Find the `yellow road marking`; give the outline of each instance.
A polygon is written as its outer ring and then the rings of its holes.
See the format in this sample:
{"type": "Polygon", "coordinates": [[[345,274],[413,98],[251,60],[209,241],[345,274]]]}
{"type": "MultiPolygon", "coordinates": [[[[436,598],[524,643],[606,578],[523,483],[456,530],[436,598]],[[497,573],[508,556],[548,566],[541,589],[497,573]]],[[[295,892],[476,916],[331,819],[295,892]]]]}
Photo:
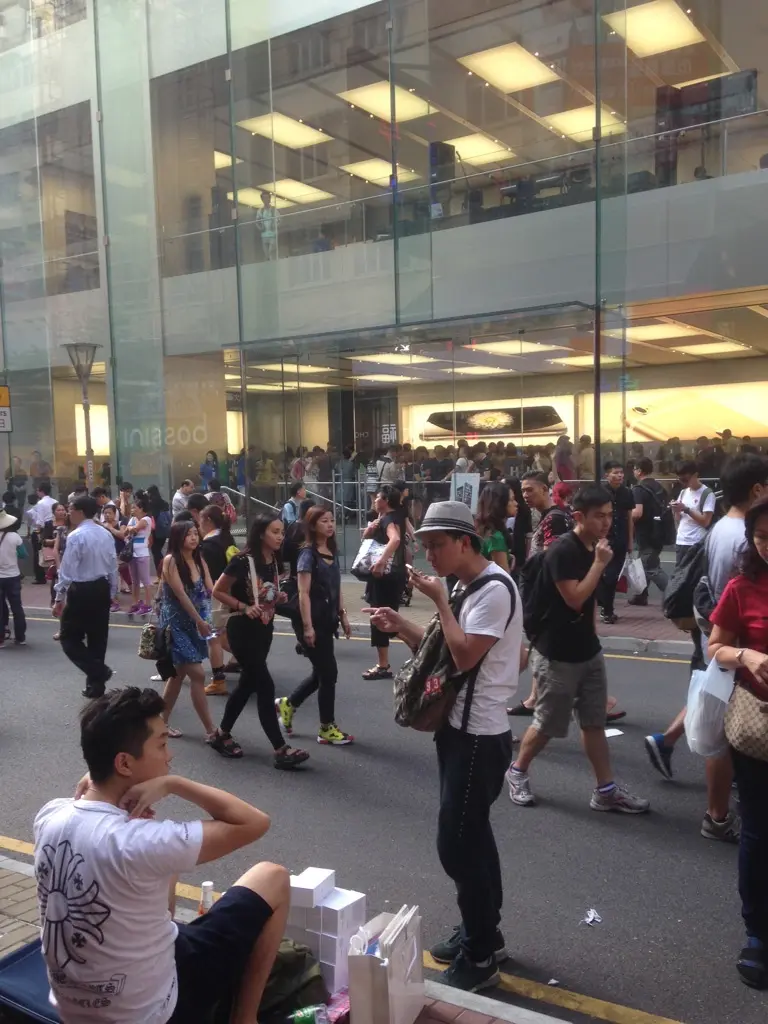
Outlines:
{"type": "MultiPolygon", "coordinates": [[[[595,1019],[617,1024],[681,1024],[681,1022],[599,999],[501,972],[501,980],[498,987],[512,994],[578,1012],[595,1019]]],[[[424,968],[440,971],[445,971],[446,967],[434,961],[429,953],[424,953],[424,968]]]]}
{"type": "MultiPolygon", "coordinates": [[[[669,664],[689,664],[689,660],[653,656],[616,654],[605,652],[605,657],[617,660],[636,660],[669,664]]],[[[136,624],[110,622],[110,629],[118,628],[139,630],[143,626],[136,624]]],[[[53,624],[57,621],[52,618],[47,618],[27,616],[27,621],[41,622],[53,624]]],[[[371,644],[368,637],[351,636],[350,641],[371,644]]],[[[295,639],[295,634],[291,632],[285,632],[275,631],[274,635],[289,637],[295,639]]],[[[398,639],[394,639],[390,642],[401,644],[404,642],[398,639]]]]}

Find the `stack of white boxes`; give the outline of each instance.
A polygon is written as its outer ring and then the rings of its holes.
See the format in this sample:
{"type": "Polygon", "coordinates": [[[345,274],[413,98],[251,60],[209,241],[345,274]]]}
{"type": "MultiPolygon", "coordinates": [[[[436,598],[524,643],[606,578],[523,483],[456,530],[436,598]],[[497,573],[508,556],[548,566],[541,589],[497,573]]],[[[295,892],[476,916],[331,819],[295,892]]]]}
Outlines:
{"type": "Polygon", "coordinates": [[[361,893],[335,887],[335,871],[318,868],[308,868],[300,874],[291,876],[291,902],[286,934],[290,938],[307,946],[320,963],[322,974],[332,994],[348,986],[348,954],[350,937],[366,922],[366,896],[361,893]]]}

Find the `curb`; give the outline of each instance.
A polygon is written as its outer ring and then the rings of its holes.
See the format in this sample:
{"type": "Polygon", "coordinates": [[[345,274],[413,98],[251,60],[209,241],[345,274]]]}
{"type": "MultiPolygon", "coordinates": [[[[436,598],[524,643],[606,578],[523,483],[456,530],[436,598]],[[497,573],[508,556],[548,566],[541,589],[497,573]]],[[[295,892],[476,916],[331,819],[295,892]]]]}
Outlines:
{"type": "MultiPolygon", "coordinates": [[[[461,1007],[464,1010],[484,1015],[496,1021],[504,1021],[510,1024],[565,1024],[562,1018],[558,1018],[497,1000],[479,994],[466,992],[429,980],[425,980],[425,990],[427,998],[461,1007]]],[[[427,1016],[430,1011],[427,1006],[427,1016]]]]}

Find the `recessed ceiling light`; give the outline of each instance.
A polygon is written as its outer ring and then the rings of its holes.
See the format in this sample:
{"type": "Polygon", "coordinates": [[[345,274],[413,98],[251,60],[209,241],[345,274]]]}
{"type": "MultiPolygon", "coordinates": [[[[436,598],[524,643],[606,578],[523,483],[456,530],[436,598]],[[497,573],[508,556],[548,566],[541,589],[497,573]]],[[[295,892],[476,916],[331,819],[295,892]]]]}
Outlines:
{"type": "Polygon", "coordinates": [[[418,380],[422,378],[403,375],[391,374],[374,374],[353,376],[353,380],[366,382],[401,383],[418,380]]]}
{"type": "MultiPolygon", "coordinates": [[[[341,170],[380,186],[389,186],[392,168],[390,163],[380,158],[373,158],[340,166],[341,170]]],[[[398,166],[397,175],[398,182],[408,182],[419,176],[408,169],[398,166]]]]}
{"type": "Polygon", "coordinates": [[[439,361],[435,358],[419,355],[412,355],[408,353],[380,353],[382,354],[362,355],[355,355],[352,362],[367,362],[394,365],[409,365],[434,363],[439,361]]]}
{"type": "MultiPolygon", "coordinates": [[[[551,129],[576,141],[591,141],[596,123],[596,107],[591,104],[583,107],[543,116],[543,119],[551,129]]],[[[604,135],[622,134],[626,132],[626,125],[617,117],[612,115],[608,109],[603,107],[601,114],[601,127],[604,135]]]]}
{"type": "MultiPolygon", "coordinates": [[[[548,360],[550,363],[559,365],[579,367],[590,367],[594,365],[594,355],[585,355],[557,358],[548,360]]],[[[601,355],[601,366],[620,364],[623,361],[617,357],[601,355]]]]}
{"type": "Polygon", "coordinates": [[[480,365],[467,365],[465,366],[456,366],[452,368],[446,368],[443,372],[465,375],[476,375],[495,376],[499,374],[506,374],[518,372],[513,369],[480,365]]]}
{"type": "MultiPolygon", "coordinates": [[[[237,190],[237,199],[238,203],[256,208],[262,208],[264,204],[261,198],[261,191],[258,189],[247,187],[237,190]]],[[[280,209],[294,206],[293,203],[278,197],[273,196],[271,205],[275,208],[280,209]]],[[[234,201],[234,192],[228,192],[227,197],[230,201],[234,201]]]]}
{"type": "Polygon", "coordinates": [[[567,349],[568,346],[509,339],[489,342],[479,342],[463,347],[476,351],[482,351],[498,355],[514,356],[539,353],[567,349]]]}
{"type": "Polygon", "coordinates": [[[271,372],[284,372],[289,376],[295,373],[302,374],[332,373],[336,372],[331,367],[299,363],[287,363],[285,364],[277,363],[271,364],[261,364],[250,367],[250,370],[257,370],[271,372]]]}
{"type": "MultiPolygon", "coordinates": [[[[232,166],[232,159],[231,155],[222,151],[214,150],[214,169],[223,169],[232,166]]],[[[242,164],[243,160],[236,157],[235,164],[242,164]]]]}
{"type": "Polygon", "coordinates": [[[602,16],[606,23],[626,41],[628,47],[637,57],[644,58],[704,42],[705,38],[683,10],[672,0],[652,0],[631,8],[602,16]]]}
{"type": "Polygon", "coordinates": [[[513,93],[558,80],[558,74],[518,43],[509,43],[503,45],[458,58],[460,63],[505,93],[513,93]]]}
{"type": "Polygon", "coordinates": [[[467,163],[478,166],[493,163],[499,163],[514,157],[514,153],[506,146],[493,141],[481,133],[476,133],[462,137],[446,140],[446,144],[454,147],[459,157],[467,163]]]}
{"type": "Polygon", "coordinates": [[[289,148],[298,149],[326,142],[332,141],[331,136],[283,114],[278,112],[271,113],[237,122],[238,126],[289,148]]]}
{"type": "MultiPolygon", "coordinates": [[[[649,342],[679,338],[697,336],[703,332],[692,326],[665,323],[631,326],[626,328],[626,337],[628,341],[649,342]]],[[[604,332],[607,337],[622,339],[625,333],[620,329],[612,329],[604,332]]]]}
{"type": "Polygon", "coordinates": [[[335,198],[331,193],[300,182],[294,179],[288,178],[260,185],[259,188],[278,195],[299,204],[307,204],[335,198]]]}
{"type": "Polygon", "coordinates": [[[683,346],[675,346],[673,351],[684,354],[694,356],[704,356],[711,355],[726,354],[738,352],[749,351],[749,347],[738,343],[725,341],[714,341],[707,343],[691,344],[683,346]]]}
{"type": "MultiPolygon", "coordinates": [[[[391,89],[389,81],[380,81],[368,85],[338,93],[339,98],[374,115],[387,122],[392,121],[392,110],[391,89]]],[[[395,99],[395,121],[404,122],[428,115],[434,111],[429,103],[408,90],[396,85],[394,89],[395,99]]]]}
{"type": "Polygon", "coordinates": [[[238,381],[241,379],[240,374],[226,374],[225,372],[224,378],[225,380],[234,381],[238,381]]]}

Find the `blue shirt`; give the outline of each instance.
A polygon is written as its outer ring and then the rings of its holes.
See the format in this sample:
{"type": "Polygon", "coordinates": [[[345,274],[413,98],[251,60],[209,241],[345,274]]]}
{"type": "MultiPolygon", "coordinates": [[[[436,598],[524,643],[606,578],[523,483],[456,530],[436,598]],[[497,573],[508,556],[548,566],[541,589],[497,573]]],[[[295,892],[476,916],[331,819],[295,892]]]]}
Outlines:
{"type": "Polygon", "coordinates": [[[66,548],[60,565],[56,587],[56,599],[63,602],[70,584],[106,579],[110,582],[110,594],[114,599],[118,589],[118,566],[113,536],[101,526],[92,520],[86,519],[75,529],[68,534],[66,548]]]}
{"type": "Polygon", "coordinates": [[[282,510],[281,517],[284,523],[287,525],[297,522],[298,518],[298,510],[296,502],[292,499],[289,499],[284,505],[282,510]]]}

